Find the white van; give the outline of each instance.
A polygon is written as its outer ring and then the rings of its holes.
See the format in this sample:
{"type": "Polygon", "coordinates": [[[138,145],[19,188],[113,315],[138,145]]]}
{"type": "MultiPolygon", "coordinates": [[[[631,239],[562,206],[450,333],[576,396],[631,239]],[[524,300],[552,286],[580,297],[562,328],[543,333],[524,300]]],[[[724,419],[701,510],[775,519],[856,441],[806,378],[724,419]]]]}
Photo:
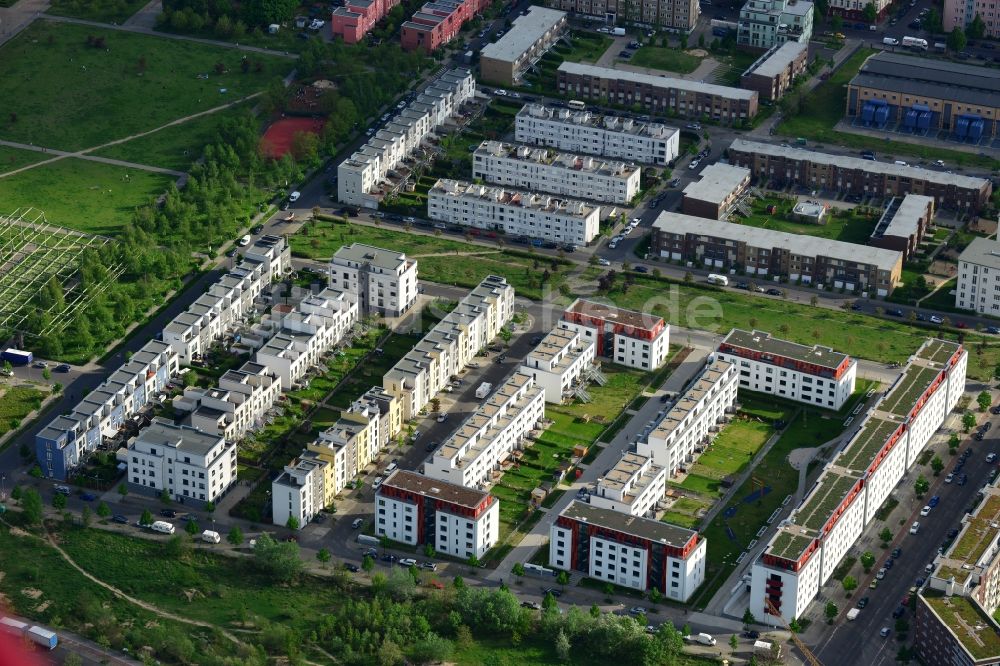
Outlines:
{"type": "Polygon", "coordinates": [[[244,247],[248,246],[251,241],[251,236],[248,234],[240,238],[238,242],[239,246],[244,247]]]}
{"type": "Polygon", "coordinates": [[[201,535],[201,540],[207,543],[218,544],[221,542],[221,537],[219,533],[214,531],[209,530],[205,530],[201,535]]]}
{"type": "Polygon", "coordinates": [[[153,531],[171,535],[175,533],[175,529],[174,525],[168,522],[164,521],[154,521],[150,527],[153,531]]]}
{"type": "Polygon", "coordinates": [[[728,286],[729,282],[727,276],[716,274],[708,274],[707,281],[711,284],[723,286],[728,286]]]}

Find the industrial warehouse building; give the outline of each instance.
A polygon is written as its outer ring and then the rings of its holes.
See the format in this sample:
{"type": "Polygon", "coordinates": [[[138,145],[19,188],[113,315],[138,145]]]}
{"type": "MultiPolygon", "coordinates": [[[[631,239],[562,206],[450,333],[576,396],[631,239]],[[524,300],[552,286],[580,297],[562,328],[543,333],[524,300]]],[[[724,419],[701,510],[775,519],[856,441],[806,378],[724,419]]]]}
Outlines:
{"type": "Polygon", "coordinates": [[[894,197],[914,193],[933,197],[938,210],[942,208],[975,212],[986,204],[992,192],[992,180],[892,163],[867,160],[856,157],[823,153],[787,146],[737,139],[727,149],[731,163],[751,169],[754,178],[772,188],[780,188],[793,185],[863,196],[894,197]]]}
{"type": "Polygon", "coordinates": [[[881,52],[869,57],[848,86],[846,116],[856,124],[880,129],[894,128],[900,131],[976,144],[997,137],[1000,132],[1000,70],[887,52],[881,52]]]}

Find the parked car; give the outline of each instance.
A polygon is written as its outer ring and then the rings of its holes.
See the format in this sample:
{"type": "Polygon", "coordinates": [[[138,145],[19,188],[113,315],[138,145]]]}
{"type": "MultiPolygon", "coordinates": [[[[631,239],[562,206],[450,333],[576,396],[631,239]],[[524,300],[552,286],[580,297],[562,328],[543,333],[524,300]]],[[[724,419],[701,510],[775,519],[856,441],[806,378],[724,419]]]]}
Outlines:
{"type": "Polygon", "coordinates": [[[403,558],[399,560],[399,564],[406,567],[413,566],[417,566],[417,561],[412,558],[403,558]]]}
{"type": "Polygon", "coordinates": [[[898,548],[894,548],[891,552],[891,556],[895,559],[899,559],[902,553],[902,552],[901,548],[896,547],[898,548]]]}
{"type": "Polygon", "coordinates": [[[936,507],[939,504],[940,500],[940,496],[936,495],[930,498],[928,502],[928,507],[932,508],[936,507]]]}
{"type": "Polygon", "coordinates": [[[876,579],[881,580],[885,578],[887,571],[886,567],[881,567],[878,571],[876,575],[876,579]]]}
{"type": "Polygon", "coordinates": [[[911,535],[915,535],[919,532],[920,526],[920,522],[918,521],[914,521],[910,527],[909,532],[911,535]]]}
{"type": "Polygon", "coordinates": [[[857,602],[856,607],[859,609],[863,609],[868,605],[869,601],[869,597],[865,596],[867,597],[863,597],[857,602]]]}
{"type": "Polygon", "coordinates": [[[356,565],[352,563],[346,562],[344,564],[344,569],[345,569],[353,573],[358,573],[361,569],[356,565]]]}
{"type": "Polygon", "coordinates": [[[352,523],[352,529],[359,529],[364,523],[364,519],[362,518],[356,518],[352,523]]]}
{"type": "Polygon", "coordinates": [[[59,365],[54,369],[58,372],[68,372],[72,369],[71,365],[64,363],[59,365]]]}
{"type": "Polygon", "coordinates": [[[925,505],[920,511],[920,515],[924,517],[929,516],[930,513],[932,509],[929,505],[925,505]]]}
{"type": "Polygon", "coordinates": [[[123,524],[128,524],[129,520],[126,516],[120,514],[116,514],[112,516],[112,522],[123,524]]]}
{"type": "Polygon", "coordinates": [[[80,499],[84,501],[91,502],[95,501],[98,497],[93,493],[85,492],[80,494],[80,499]]]}
{"type": "Polygon", "coordinates": [[[171,518],[177,518],[177,512],[171,509],[162,509],[159,513],[162,517],[171,518]]]}

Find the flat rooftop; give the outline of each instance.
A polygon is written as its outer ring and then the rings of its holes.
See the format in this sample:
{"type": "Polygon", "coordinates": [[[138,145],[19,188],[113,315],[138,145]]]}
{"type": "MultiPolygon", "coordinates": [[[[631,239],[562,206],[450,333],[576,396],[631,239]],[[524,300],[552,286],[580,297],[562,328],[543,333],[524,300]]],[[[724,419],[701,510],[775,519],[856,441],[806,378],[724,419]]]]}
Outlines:
{"type": "Polygon", "coordinates": [[[983,106],[1000,107],[1000,73],[992,68],[940,61],[935,59],[911,56],[900,53],[880,52],[869,57],[862,65],[858,74],[851,80],[851,85],[878,89],[936,99],[949,100],[983,106]]]}
{"type": "Polygon", "coordinates": [[[631,118],[607,114],[593,113],[589,111],[576,111],[564,108],[550,107],[535,103],[524,104],[516,117],[526,119],[533,118],[567,124],[586,126],[605,131],[665,140],[679,133],[679,129],[658,123],[649,123],[637,121],[631,118]]]}
{"type": "Polygon", "coordinates": [[[481,49],[480,57],[513,62],[526,52],[548,32],[558,25],[566,16],[566,12],[539,6],[531,6],[526,15],[518,16],[513,22],[507,33],[499,40],[485,46],[481,49]]]}
{"type": "Polygon", "coordinates": [[[599,487],[617,491],[621,491],[628,485],[634,481],[632,495],[625,498],[627,503],[632,501],[640,490],[644,489],[660,472],[663,468],[654,464],[649,465],[648,471],[642,471],[651,460],[645,456],[632,452],[626,452],[622,457],[598,483],[599,487]],[[641,483],[645,477],[647,484],[641,483]]]}
{"type": "Polygon", "coordinates": [[[816,536],[797,532],[791,529],[783,528],[776,533],[767,549],[768,553],[774,556],[790,560],[797,560],[810,545],[815,540],[816,536]]]}
{"type": "Polygon", "coordinates": [[[1000,269],[1000,241],[988,238],[976,237],[972,241],[962,252],[959,258],[959,262],[966,262],[990,268],[1000,269]]]}
{"type": "Polygon", "coordinates": [[[851,490],[859,481],[857,477],[838,471],[834,468],[829,468],[821,474],[808,497],[796,511],[793,518],[795,523],[807,529],[818,533],[830,518],[834,511],[848,495],[851,490]]]}
{"type": "Polygon", "coordinates": [[[733,328],[721,344],[741,348],[767,355],[760,360],[768,361],[768,356],[777,357],[782,357],[819,366],[833,371],[840,367],[849,356],[826,347],[815,345],[811,347],[772,337],[770,333],[756,330],[750,331],[733,328]]]}
{"type": "Polygon", "coordinates": [[[957,595],[945,596],[932,590],[925,589],[921,595],[926,604],[952,633],[975,660],[994,658],[1000,657],[1000,628],[995,621],[984,612],[969,598],[957,595]]]}
{"type": "Polygon", "coordinates": [[[784,72],[794,60],[807,50],[807,44],[790,41],[774,46],[764,54],[744,72],[742,76],[756,75],[773,78],[784,72]]]}
{"type": "Polygon", "coordinates": [[[619,532],[657,543],[680,548],[687,544],[695,536],[697,532],[659,521],[634,516],[613,510],[595,507],[583,502],[573,500],[559,516],[565,517],[619,532]]]}
{"type": "Polygon", "coordinates": [[[560,196],[541,193],[536,193],[499,186],[494,186],[449,179],[439,179],[431,189],[430,193],[451,198],[460,198],[475,199],[490,202],[495,205],[531,209],[562,215],[583,218],[588,217],[600,209],[581,200],[564,198],[560,196]]]}
{"type": "Polygon", "coordinates": [[[657,424],[649,434],[649,438],[656,438],[666,441],[679,426],[693,409],[699,406],[701,400],[721,379],[732,364],[726,361],[716,360],[710,364],[706,365],[699,376],[692,382],[684,393],[680,395],[671,408],[657,424]]]}
{"type": "MultiPolygon", "coordinates": [[[[996,544],[1000,531],[1000,497],[995,486],[993,486],[974,512],[966,516],[961,534],[941,559],[942,568],[954,569],[957,582],[963,583],[973,568],[977,566],[988,550],[996,544]]],[[[950,576],[939,571],[937,575],[946,578],[950,576]]]]}
{"type": "Polygon", "coordinates": [[[202,456],[206,455],[223,440],[222,436],[209,434],[188,426],[177,426],[157,418],[146,428],[138,434],[135,441],[151,445],[157,445],[172,448],[202,456]]]}
{"type": "Polygon", "coordinates": [[[473,154],[475,160],[481,159],[485,161],[492,157],[550,166],[607,177],[629,178],[638,171],[639,167],[620,161],[608,160],[598,157],[559,152],[545,147],[527,146],[488,140],[484,140],[473,154]]]}
{"type": "Polygon", "coordinates": [[[721,204],[731,195],[742,186],[748,184],[750,176],[750,170],[745,168],[721,163],[713,163],[704,168],[700,174],[699,180],[692,182],[685,187],[683,191],[684,196],[701,201],[705,201],[717,204],[721,204]]]}
{"type": "Polygon", "coordinates": [[[907,194],[898,203],[894,202],[892,206],[884,214],[891,217],[886,221],[885,216],[879,223],[875,234],[881,237],[892,236],[907,238],[918,233],[921,219],[925,217],[929,206],[933,212],[934,199],[925,195],[907,194]]]}
{"type": "Polygon", "coordinates": [[[657,89],[673,89],[731,99],[749,101],[757,97],[756,91],[699,82],[691,80],[645,74],[580,63],[562,62],[557,71],[572,76],[579,76],[612,80],[628,81],[657,89]]]}
{"type": "Polygon", "coordinates": [[[906,368],[902,376],[893,387],[878,404],[878,409],[902,417],[907,416],[919,398],[941,372],[941,368],[932,368],[910,363],[906,368]]]}
{"type": "Polygon", "coordinates": [[[931,338],[926,341],[916,353],[916,358],[938,364],[944,364],[957,352],[961,349],[961,345],[956,342],[947,341],[935,338],[931,338]]]}
{"type": "Polygon", "coordinates": [[[650,330],[664,323],[662,317],[648,313],[643,313],[618,307],[612,304],[606,304],[584,299],[578,299],[564,312],[568,314],[572,313],[595,319],[617,323],[637,329],[650,330]]]}
{"type": "Polygon", "coordinates": [[[966,189],[980,190],[987,186],[989,181],[980,178],[886,162],[866,160],[856,157],[823,153],[790,146],[735,139],[729,149],[739,152],[778,157],[793,161],[801,161],[834,166],[840,168],[887,175],[920,181],[930,182],[942,185],[951,185],[966,189]]]}
{"type": "Polygon", "coordinates": [[[337,250],[333,257],[333,262],[354,262],[359,264],[376,266],[387,270],[395,271],[408,262],[405,253],[358,243],[352,243],[337,250]]]}
{"type": "Polygon", "coordinates": [[[430,497],[474,510],[491,497],[488,492],[479,491],[456,484],[427,477],[421,474],[407,470],[397,469],[390,474],[383,482],[378,492],[387,486],[426,497],[430,497]]]}
{"type": "Polygon", "coordinates": [[[891,435],[901,427],[901,423],[883,419],[876,416],[869,416],[854,436],[835,459],[836,464],[855,473],[862,474],[868,469],[891,435]]]}

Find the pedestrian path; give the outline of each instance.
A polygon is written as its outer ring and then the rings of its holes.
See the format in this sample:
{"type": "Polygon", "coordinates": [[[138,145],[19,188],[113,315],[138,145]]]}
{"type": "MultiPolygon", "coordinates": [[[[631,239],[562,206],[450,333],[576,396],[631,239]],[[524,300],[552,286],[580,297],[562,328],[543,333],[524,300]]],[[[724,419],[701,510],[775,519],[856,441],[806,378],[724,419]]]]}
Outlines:
{"type": "Polygon", "coordinates": [[[180,177],[186,176],[185,172],[149,165],[111,158],[92,155],[76,155],[70,152],[6,140],[0,140],[0,145],[25,150],[65,157],[70,157],[119,166],[180,177]]]}

